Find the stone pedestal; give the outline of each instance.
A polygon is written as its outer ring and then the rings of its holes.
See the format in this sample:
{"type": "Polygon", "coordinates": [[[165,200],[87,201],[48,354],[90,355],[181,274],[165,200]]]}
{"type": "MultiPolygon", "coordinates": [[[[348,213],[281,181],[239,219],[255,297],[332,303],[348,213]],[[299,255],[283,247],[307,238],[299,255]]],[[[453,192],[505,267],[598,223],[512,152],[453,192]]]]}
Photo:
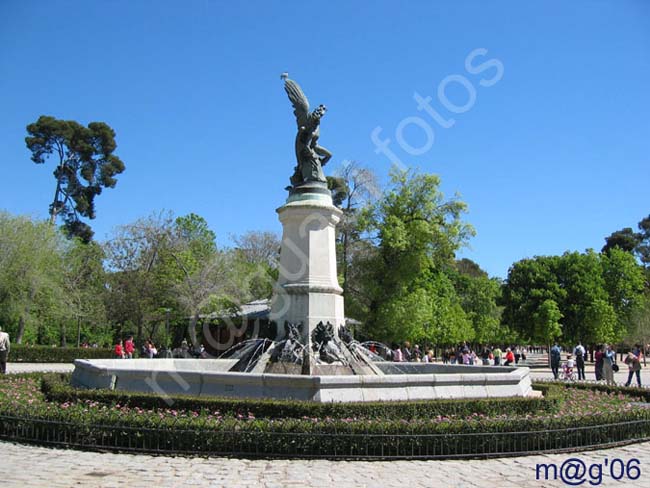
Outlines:
{"type": "Polygon", "coordinates": [[[343,289],[338,285],[335,242],[335,227],[343,213],[333,205],[330,194],[318,193],[296,193],[289,197],[286,204],[277,210],[283,229],[280,259],[280,273],[272,301],[270,319],[277,324],[278,341],[286,337],[285,321],[294,324],[302,324],[302,343],[311,348],[311,333],[319,322],[330,322],[337,333],[339,325],[344,325],[344,306],[342,294],[343,289]]]}

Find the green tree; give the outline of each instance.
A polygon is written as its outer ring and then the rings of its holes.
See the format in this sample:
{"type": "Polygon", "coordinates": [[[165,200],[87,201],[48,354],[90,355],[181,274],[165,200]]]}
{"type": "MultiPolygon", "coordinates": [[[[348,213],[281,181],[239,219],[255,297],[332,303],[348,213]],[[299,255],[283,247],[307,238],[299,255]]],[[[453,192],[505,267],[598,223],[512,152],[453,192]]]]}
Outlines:
{"type": "Polygon", "coordinates": [[[606,243],[601,252],[605,253],[614,248],[618,248],[627,252],[633,252],[636,248],[640,241],[640,237],[639,234],[635,233],[632,228],[627,227],[613,233],[609,236],[605,238],[606,243]]]}
{"type": "Polygon", "coordinates": [[[608,296],[608,302],[613,308],[617,317],[615,329],[615,337],[619,339],[626,335],[626,330],[632,320],[632,316],[644,299],[645,278],[642,267],[638,265],[635,259],[630,253],[614,248],[606,254],[601,255],[601,263],[605,289],[608,296]]]}
{"type": "Polygon", "coordinates": [[[585,335],[591,339],[594,343],[615,343],[619,341],[623,338],[623,331],[617,328],[618,321],[616,313],[611,304],[602,299],[596,299],[586,307],[584,315],[584,323],[585,335]]]}
{"type": "Polygon", "coordinates": [[[0,316],[17,343],[22,343],[23,339],[42,342],[47,335],[45,330],[46,324],[55,324],[62,315],[62,252],[64,240],[58,231],[46,222],[41,222],[25,217],[16,217],[4,212],[0,212],[0,316]]]}
{"type": "Polygon", "coordinates": [[[568,252],[560,256],[548,256],[525,260],[515,263],[511,268],[503,289],[504,322],[526,337],[540,337],[530,325],[534,323],[531,319],[545,300],[554,300],[562,315],[563,340],[569,343],[578,341],[593,344],[620,340],[625,336],[632,312],[639,301],[643,290],[643,273],[631,254],[615,247],[602,255],[590,250],[584,253],[568,252]]]}
{"type": "Polygon", "coordinates": [[[560,286],[556,272],[560,258],[556,256],[541,256],[530,259],[523,259],[513,264],[509,270],[507,278],[503,286],[501,302],[503,309],[502,321],[512,329],[516,331],[526,340],[534,341],[539,339],[533,316],[540,310],[544,301],[551,300],[557,304],[564,303],[567,293],[565,289],[560,286]]]}
{"type": "Polygon", "coordinates": [[[348,161],[337,170],[335,177],[328,177],[328,186],[332,191],[333,203],[344,212],[341,219],[337,226],[337,267],[341,284],[344,290],[344,299],[349,299],[349,288],[355,285],[350,279],[352,263],[356,253],[363,252],[367,249],[361,239],[360,217],[362,209],[375,202],[380,193],[377,178],[374,172],[355,161],[348,161]]]}
{"type": "Polygon", "coordinates": [[[277,235],[271,232],[249,231],[241,235],[232,237],[235,244],[233,260],[233,271],[243,297],[249,300],[267,299],[271,297],[274,285],[278,277],[279,255],[281,243],[277,235]]]}
{"type": "Polygon", "coordinates": [[[173,283],[173,291],[183,311],[189,318],[188,330],[192,343],[198,345],[196,331],[201,313],[221,311],[233,302],[238,304],[241,299],[241,291],[233,284],[233,262],[231,253],[219,252],[216,245],[214,232],[210,230],[205,219],[195,214],[176,218],[172,232],[172,240],[164,251],[164,256],[169,258],[168,269],[176,271],[177,278],[173,283]]]}
{"type": "Polygon", "coordinates": [[[475,263],[468,259],[464,259],[456,262],[456,272],[450,272],[457,293],[460,298],[462,307],[471,323],[475,334],[474,340],[479,343],[505,343],[510,336],[508,328],[501,325],[501,310],[498,304],[501,293],[501,283],[496,279],[490,279],[487,274],[475,263]]]}
{"type": "Polygon", "coordinates": [[[50,220],[53,224],[58,217],[62,217],[65,230],[69,236],[76,236],[87,242],[91,240],[93,234],[89,225],[81,221],[82,217],[95,219],[95,197],[101,193],[104,188],[114,188],[117,182],[115,176],[123,172],[125,168],[123,162],[112,153],[116,147],[114,131],[104,122],[92,122],[85,127],[74,121],[60,120],[50,116],[42,116],[35,122],[27,126],[28,137],[24,140],[32,154],[31,160],[38,164],[42,164],[53,155],[56,161],[54,173],[56,184],[53,200],[49,207],[50,220]]]}
{"type": "Polygon", "coordinates": [[[636,252],[641,262],[646,268],[650,267],[650,214],[644,218],[638,223],[639,233],[639,242],[636,248],[636,252]]]}
{"type": "Polygon", "coordinates": [[[650,344],[650,295],[646,293],[631,313],[630,321],[625,340],[628,345],[639,344],[645,345],[650,344]]]}
{"type": "Polygon", "coordinates": [[[563,336],[567,341],[574,342],[581,341],[592,344],[602,342],[606,340],[600,333],[602,329],[588,325],[598,321],[594,313],[599,312],[608,312],[602,307],[593,308],[595,302],[609,303],[602,271],[601,255],[590,250],[584,253],[568,252],[557,259],[554,271],[560,286],[566,293],[564,300],[558,302],[563,315],[563,336]]]}
{"type": "Polygon", "coordinates": [[[180,274],[177,269],[171,269],[166,251],[172,240],[174,217],[169,213],[158,213],[118,227],[104,245],[108,272],[108,291],[106,295],[106,306],[109,320],[113,325],[117,336],[127,333],[135,333],[138,340],[143,339],[146,330],[148,336],[154,336],[156,324],[166,319],[168,308],[177,313],[180,309],[177,298],[172,290],[173,283],[180,279],[180,274]]]}
{"type": "Polygon", "coordinates": [[[452,283],[443,271],[452,266],[456,251],[474,231],[460,219],[467,206],[457,199],[446,200],[439,190],[440,179],[435,175],[417,174],[395,170],[391,174],[391,186],[375,204],[366,210],[362,216],[363,228],[375,245],[375,250],[368,253],[359,263],[363,268],[362,285],[367,302],[365,321],[368,334],[379,339],[430,339],[437,342],[454,341],[459,338],[471,339],[473,334],[452,283]]]}
{"type": "Polygon", "coordinates": [[[534,328],[534,333],[533,340],[540,343],[551,344],[562,336],[562,325],[560,322],[562,315],[557,303],[551,299],[545,299],[539,306],[537,310],[533,313],[532,320],[534,328]]]}
{"type": "Polygon", "coordinates": [[[76,346],[80,346],[83,328],[87,339],[102,342],[110,340],[111,332],[105,328],[100,330],[106,319],[106,313],[104,299],[106,280],[105,272],[103,267],[104,251],[96,242],[85,243],[79,239],[75,239],[69,242],[63,256],[63,300],[65,304],[66,318],[61,320],[61,346],[67,346],[66,322],[71,321],[76,327],[76,346]]]}
{"type": "Polygon", "coordinates": [[[488,278],[488,273],[483,270],[478,264],[470,259],[466,258],[461,259],[456,261],[455,266],[456,270],[462,275],[474,278],[482,278],[480,277],[488,278]]]}

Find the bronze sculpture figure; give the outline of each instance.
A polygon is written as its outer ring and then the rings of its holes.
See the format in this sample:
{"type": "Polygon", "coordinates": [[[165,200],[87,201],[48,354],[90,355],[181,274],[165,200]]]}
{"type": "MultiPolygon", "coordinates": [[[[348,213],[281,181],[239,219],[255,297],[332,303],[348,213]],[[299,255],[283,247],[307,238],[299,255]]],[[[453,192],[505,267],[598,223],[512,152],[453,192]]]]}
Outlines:
{"type": "Polygon", "coordinates": [[[322,168],[330,159],[332,155],[328,150],[318,144],[320,120],[326,111],[325,105],[320,105],[310,113],[308,100],[297,83],[289,79],[287,73],[283,73],[284,84],[285,90],[293,106],[296,118],[298,130],[295,141],[295,149],[297,164],[290,180],[294,188],[304,183],[313,182],[327,183],[322,168]]]}

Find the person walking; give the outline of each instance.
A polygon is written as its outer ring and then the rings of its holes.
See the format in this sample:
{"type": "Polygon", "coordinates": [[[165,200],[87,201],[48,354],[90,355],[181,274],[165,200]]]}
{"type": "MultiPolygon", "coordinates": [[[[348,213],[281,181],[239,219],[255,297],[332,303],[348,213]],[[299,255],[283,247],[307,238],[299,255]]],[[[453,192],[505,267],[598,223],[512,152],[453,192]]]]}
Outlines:
{"type": "Polygon", "coordinates": [[[401,350],[399,346],[395,343],[394,342],[392,349],[392,361],[395,362],[403,362],[403,355],[401,350]]]}
{"type": "Polygon", "coordinates": [[[122,340],[121,341],[121,338],[115,346],[114,351],[117,358],[124,359],[125,357],[124,349],[122,340]]]}
{"type": "Polygon", "coordinates": [[[9,334],[3,331],[0,326],[0,374],[6,374],[6,366],[10,349],[10,343],[9,334]]]}
{"type": "Polygon", "coordinates": [[[489,361],[491,352],[488,346],[486,344],[483,349],[481,353],[482,364],[485,366],[489,365],[489,361]]]}
{"type": "Polygon", "coordinates": [[[401,350],[402,354],[402,361],[405,362],[411,362],[413,359],[413,355],[411,349],[411,345],[409,341],[405,341],[401,350]]]}
{"type": "Polygon", "coordinates": [[[551,368],[555,379],[557,380],[559,377],[559,370],[561,358],[561,349],[556,342],[552,348],[551,346],[550,352],[550,356],[551,368]]]}
{"type": "Polygon", "coordinates": [[[509,366],[515,362],[515,358],[514,354],[510,348],[507,348],[506,350],[504,366],[509,366]]]}
{"type": "Polygon", "coordinates": [[[578,380],[586,380],[585,373],[585,362],[586,350],[579,341],[573,351],[575,358],[576,366],[578,373],[578,380]]]}
{"type": "Polygon", "coordinates": [[[125,358],[132,359],[135,348],[133,340],[133,336],[129,336],[125,342],[124,344],[124,348],[125,358]]]}
{"type": "Polygon", "coordinates": [[[501,363],[501,361],[503,353],[501,349],[497,346],[493,351],[494,361],[494,366],[499,366],[501,363]]]}
{"type": "Polygon", "coordinates": [[[604,354],[602,345],[597,345],[595,354],[594,352],[595,368],[595,373],[596,381],[599,381],[603,379],[603,358],[604,354]]]}
{"type": "Polygon", "coordinates": [[[615,352],[610,345],[606,345],[604,354],[603,355],[603,377],[608,385],[615,385],[614,374],[615,356],[615,352]]]}
{"type": "Polygon", "coordinates": [[[640,374],[641,370],[641,366],[639,358],[633,351],[630,351],[624,361],[628,366],[629,372],[627,381],[624,386],[630,386],[634,375],[636,375],[637,383],[640,388],[641,386],[641,376],[640,374]]]}

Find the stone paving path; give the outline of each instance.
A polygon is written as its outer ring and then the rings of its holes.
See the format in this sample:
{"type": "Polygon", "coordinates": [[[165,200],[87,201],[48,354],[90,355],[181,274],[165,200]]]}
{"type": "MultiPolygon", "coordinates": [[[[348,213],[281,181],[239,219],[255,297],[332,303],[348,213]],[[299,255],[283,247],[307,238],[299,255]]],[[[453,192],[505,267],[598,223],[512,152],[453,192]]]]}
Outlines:
{"type": "Polygon", "coordinates": [[[72,372],[74,369],[74,364],[70,363],[13,363],[9,362],[7,365],[7,373],[11,374],[15,373],[48,372],[72,372]]]}
{"type": "Polygon", "coordinates": [[[33,487],[75,487],[129,488],[200,487],[337,487],[367,487],[377,488],[395,486],[409,487],[492,488],[555,487],[572,486],[552,477],[553,467],[546,481],[543,468],[540,472],[541,479],[536,479],[536,465],[555,463],[558,467],[571,458],[579,458],[587,468],[582,478],[570,480],[574,485],[582,479],[582,486],[618,486],[650,488],[650,443],[637,444],[619,448],[574,454],[541,455],[487,460],[437,461],[345,462],[317,460],[249,460],[218,458],[193,458],[70,451],[0,442],[0,487],[14,488],[33,487]],[[639,470],[621,471],[622,465],[629,465],[639,470]],[[613,466],[613,477],[622,477],[619,482],[611,477],[609,468],[613,466]],[[594,464],[602,466],[602,477],[598,475],[599,469],[594,464]]]}

